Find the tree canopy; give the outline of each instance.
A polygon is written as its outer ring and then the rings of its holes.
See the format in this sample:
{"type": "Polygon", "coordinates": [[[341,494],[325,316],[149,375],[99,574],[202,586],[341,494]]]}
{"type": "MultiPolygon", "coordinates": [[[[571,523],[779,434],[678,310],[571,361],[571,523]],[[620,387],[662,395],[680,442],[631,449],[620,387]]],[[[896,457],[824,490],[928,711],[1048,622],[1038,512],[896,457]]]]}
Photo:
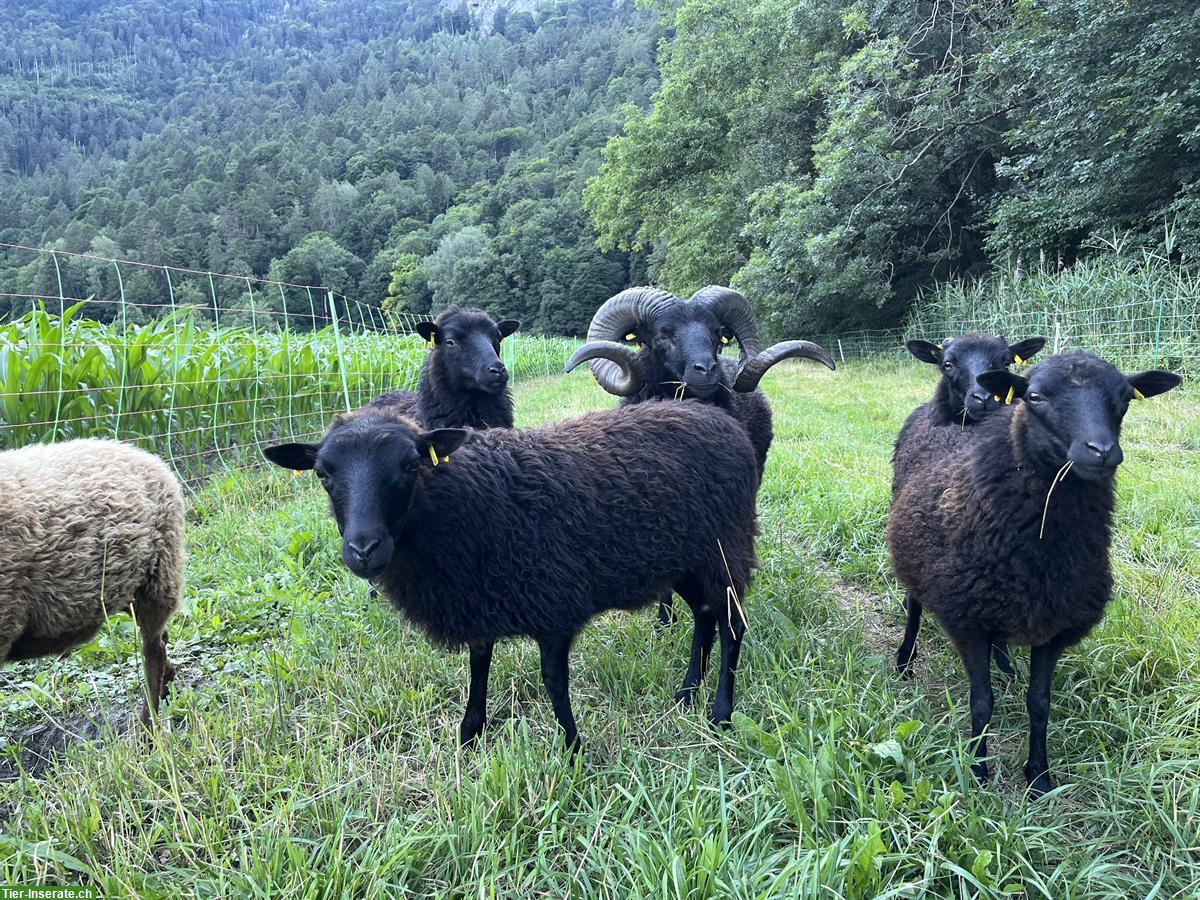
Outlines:
{"type": "MultiPolygon", "coordinates": [[[[445,302],[473,303],[523,320],[530,329],[580,333],[597,304],[643,272],[640,258],[625,251],[600,251],[580,201],[584,181],[598,169],[600,147],[620,129],[625,103],[647,105],[656,85],[657,14],[618,0],[491,4],[480,14],[464,3],[418,0],[66,0],[0,5],[0,241],[326,285],[366,303],[422,314],[445,302]]],[[[0,278],[10,291],[56,293],[55,273],[19,254],[0,254],[0,278]]],[[[66,267],[64,289],[70,296],[115,291],[114,274],[99,265],[66,267]]],[[[162,302],[163,280],[146,277],[123,286],[133,302],[162,302]]],[[[283,303],[266,291],[259,304],[283,303]]]]}
{"type": "Polygon", "coordinates": [[[674,11],[674,33],[661,54],[662,85],[649,110],[630,108],[622,134],[608,143],[600,173],[584,194],[604,248],[648,251],[652,276],[681,292],[715,281],[742,286],[778,332],[894,325],[922,287],[949,276],[981,274],[997,262],[1044,254],[1069,261],[1115,231],[1141,243],[1161,243],[1165,227],[1174,231],[1176,247],[1196,246],[1200,228],[1200,7],[1166,0],[1135,4],[1114,0],[1000,0],[902,3],[858,0],[683,0],[674,11]]]}

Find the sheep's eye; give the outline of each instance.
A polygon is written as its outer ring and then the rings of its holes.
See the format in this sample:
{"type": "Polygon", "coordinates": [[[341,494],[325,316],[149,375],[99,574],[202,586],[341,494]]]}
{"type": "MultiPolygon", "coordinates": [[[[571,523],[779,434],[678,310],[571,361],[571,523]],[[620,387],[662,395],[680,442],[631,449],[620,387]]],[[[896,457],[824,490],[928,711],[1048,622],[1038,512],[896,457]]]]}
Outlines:
{"type": "Polygon", "coordinates": [[[941,368],[944,371],[948,371],[952,370],[956,365],[952,362],[947,360],[942,363],[941,368]]]}
{"type": "Polygon", "coordinates": [[[1044,401],[1044,396],[1037,392],[1030,392],[1026,394],[1026,400],[1030,403],[1036,404],[1044,401]]]}
{"type": "Polygon", "coordinates": [[[447,339],[443,342],[445,346],[450,347],[455,346],[456,342],[452,339],[447,339]]]}

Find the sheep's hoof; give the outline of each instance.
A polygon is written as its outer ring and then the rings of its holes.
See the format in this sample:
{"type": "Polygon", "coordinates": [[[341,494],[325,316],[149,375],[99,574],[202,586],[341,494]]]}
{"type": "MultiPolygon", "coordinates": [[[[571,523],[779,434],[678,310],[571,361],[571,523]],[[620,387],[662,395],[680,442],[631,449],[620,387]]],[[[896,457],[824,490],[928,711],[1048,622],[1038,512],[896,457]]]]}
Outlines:
{"type": "Polygon", "coordinates": [[[728,731],[731,727],[731,716],[732,710],[720,710],[714,709],[709,718],[709,724],[713,729],[721,731],[728,731]]]}
{"type": "Polygon", "coordinates": [[[986,762],[978,762],[971,765],[972,773],[981,785],[987,785],[989,778],[988,768],[986,762]]]}
{"type": "Polygon", "coordinates": [[[658,629],[663,630],[670,628],[677,620],[677,615],[672,604],[668,602],[660,602],[658,608],[658,629]]]}
{"type": "Polygon", "coordinates": [[[583,747],[583,743],[576,733],[566,744],[566,750],[568,759],[573,761],[582,754],[583,747]]]}
{"type": "Polygon", "coordinates": [[[460,747],[465,749],[474,747],[477,739],[484,729],[486,724],[486,718],[482,718],[477,721],[470,721],[464,720],[460,727],[460,747]]]}
{"type": "Polygon", "coordinates": [[[1029,779],[1027,771],[1028,788],[1027,792],[1030,799],[1034,801],[1053,789],[1053,785],[1047,771],[1043,772],[1035,778],[1029,779]]]}
{"type": "Polygon", "coordinates": [[[913,680],[914,674],[912,660],[911,656],[906,659],[897,659],[896,670],[900,677],[906,680],[913,680]]]}
{"type": "Polygon", "coordinates": [[[676,692],[675,697],[676,704],[686,707],[691,706],[695,699],[698,688],[693,687],[691,688],[683,688],[676,692]]]}

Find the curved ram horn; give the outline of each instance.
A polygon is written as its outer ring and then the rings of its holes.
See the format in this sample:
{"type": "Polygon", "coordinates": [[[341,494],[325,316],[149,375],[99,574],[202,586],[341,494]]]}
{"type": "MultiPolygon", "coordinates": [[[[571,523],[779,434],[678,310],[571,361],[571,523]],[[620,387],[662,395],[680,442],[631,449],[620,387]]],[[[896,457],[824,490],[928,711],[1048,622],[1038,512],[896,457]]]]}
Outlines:
{"type": "Polygon", "coordinates": [[[805,358],[817,360],[832,370],[837,369],[834,360],[823,348],[812,342],[801,340],[793,340],[778,343],[759,353],[745,364],[734,383],[733,389],[738,392],[749,392],[754,390],[763,376],[773,365],[787,358],[805,358]]]}
{"type": "MultiPolygon", "coordinates": [[[[619,342],[627,339],[656,318],[661,310],[671,304],[679,302],[678,298],[664,290],[647,287],[625,289],[603,303],[594,314],[587,333],[588,345],[598,342],[619,342]]],[[[588,357],[593,375],[604,390],[619,396],[628,396],[640,390],[640,384],[631,387],[629,370],[611,356],[588,357]]]]}
{"type": "Polygon", "coordinates": [[[739,344],[739,370],[758,354],[761,347],[756,320],[749,302],[743,294],[730,288],[716,285],[710,285],[694,293],[688,302],[700,303],[708,307],[723,325],[732,330],[739,344]]]}
{"type": "Polygon", "coordinates": [[[636,394],[642,387],[644,380],[640,373],[638,354],[627,346],[613,341],[601,340],[589,342],[578,349],[570,358],[564,368],[568,373],[585,361],[590,361],[593,375],[605,390],[617,396],[626,397],[636,394]],[[597,362],[606,363],[602,369],[597,362]]]}

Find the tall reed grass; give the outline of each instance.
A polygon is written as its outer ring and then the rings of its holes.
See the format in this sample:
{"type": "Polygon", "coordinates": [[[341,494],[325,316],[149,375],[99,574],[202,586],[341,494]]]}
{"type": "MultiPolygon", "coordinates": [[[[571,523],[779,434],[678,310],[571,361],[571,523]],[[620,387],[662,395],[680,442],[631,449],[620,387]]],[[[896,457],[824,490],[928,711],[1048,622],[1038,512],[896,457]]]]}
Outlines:
{"type": "Polygon", "coordinates": [[[1176,261],[1168,250],[1131,253],[1115,241],[1106,252],[1062,268],[1043,263],[1027,273],[1015,265],[985,280],[947,282],[917,304],[909,318],[905,332],[911,336],[947,336],[977,328],[1015,338],[1038,334],[1046,335],[1054,352],[1080,346],[1128,367],[1162,367],[1193,372],[1200,369],[1200,271],[1176,261]]]}

